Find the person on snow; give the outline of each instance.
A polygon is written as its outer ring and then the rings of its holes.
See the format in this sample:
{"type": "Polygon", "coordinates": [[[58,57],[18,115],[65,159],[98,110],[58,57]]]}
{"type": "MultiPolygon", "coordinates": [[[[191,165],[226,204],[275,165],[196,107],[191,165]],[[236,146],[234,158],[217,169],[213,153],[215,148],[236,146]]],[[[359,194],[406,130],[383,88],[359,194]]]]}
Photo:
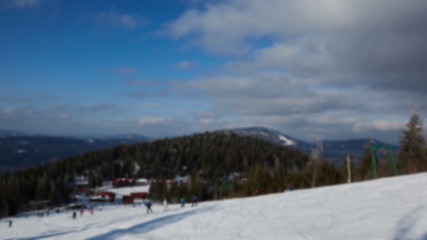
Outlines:
{"type": "Polygon", "coordinates": [[[255,191],[255,195],[259,195],[259,192],[257,188],[255,191]]]}
{"type": "Polygon", "coordinates": [[[197,196],[195,195],[193,195],[192,200],[192,208],[194,205],[197,206],[197,196]]]}
{"type": "Polygon", "coordinates": [[[80,210],[81,215],[82,217],[84,210],[83,209],[80,210]]]}
{"type": "Polygon", "coordinates": [[[9,228],[13,227],[12,226],[12,220],[9,220],[9,228]]]}
{"type": "Polygon", "coordinates": [[[287,191],[291,191],[291,186],[292,185],[288,184],[287,191]]]}
{"type": "Polygon", "coordinates": [[[167,199],[164,199],[164,203],[163,201],[164,207],[164,211],[167,211],[168,210],[167,207],[168,202],[167,204],[167,199]]]}
{"type": "Polygon", "coordinates": [[[73,212],[73,219],[76,219],[76,212],[73,212]]]}
{"type": "Polygon", "coordinates": [[[185,207],[185,203],[184,198],[181,198],[181,208],[184,207],[185,207]]]}
{"type": "Polygon", "coordinates": [[[151,208],[151,202],[147,202],[146,204],[147,210],[147,215],[150,211],[152,213],[153,212],[151,208]]]}

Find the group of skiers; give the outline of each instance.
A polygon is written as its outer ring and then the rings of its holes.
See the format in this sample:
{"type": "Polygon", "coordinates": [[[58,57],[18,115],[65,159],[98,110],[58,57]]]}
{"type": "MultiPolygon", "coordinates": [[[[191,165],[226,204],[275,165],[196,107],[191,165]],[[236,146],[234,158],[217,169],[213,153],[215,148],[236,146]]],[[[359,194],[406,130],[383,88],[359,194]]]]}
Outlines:
{"type": "MultiPolygon", "coordinates": [[[[147,210],[147,214],[153,212],[151,208],[152,203],[148,201],[148,202],[145,203],[147,210]]],[[[192,197],[192,207],[197,206],[197,197],[198,196],[194,195],[192,197]]],[[[164,211],[168,211],[168,204],[167,199],[164,199],[163,205],[164,207],[164,211]]],[[[181,208],[185,207],[185,202],[184,198],[181,198],[181,208]]],[[[72,217],[72,219],[76,219],[77,215],[77,213],[78,212],[74,211],[72,217]]],[[[93,215],[94,213],[92,206],[88,211],[93,215]]],[[[80,215],[82,218],[84,211],[83,209],[80,209],[80,215]]],[[[9,227],[12,227],[12,220],[9,220],[9,227]]],[[[42,213],[37,214],[41,217],[43,217],[44,215],[43,211],[42,213]]],[[[46,214],[46,216],[49,216],[49,211],[47,211],[46,214]]],[[[58,213],[61,211],[57,210],[57,214],[58,213]]],[[[26,213],[26,217],[28,217],[28,216],[26,213]]],[[[68,211],[65,212],[68,213],[68,211]]]]}
{"type": "MultiPolygon", "coordinates": [[[[147,214],[151,212],[151,213],[153,212],[151,208],[152,203],[148,201],[148,202],[145,203],[145,205],[147,209],[147,214]]],[[[197,206],[197,196],[195,195],[193,195],[192,200],[192,207],[197,206]]],[[[168,211],[167,205],[168,207],[167,199],[164,199],[163,205],[164,207],[164,211],[168,211]]],[[[180,204],[181,202],[181,208],[185,207],[185,202],[184,198],[181,198],[180,204]]]]}

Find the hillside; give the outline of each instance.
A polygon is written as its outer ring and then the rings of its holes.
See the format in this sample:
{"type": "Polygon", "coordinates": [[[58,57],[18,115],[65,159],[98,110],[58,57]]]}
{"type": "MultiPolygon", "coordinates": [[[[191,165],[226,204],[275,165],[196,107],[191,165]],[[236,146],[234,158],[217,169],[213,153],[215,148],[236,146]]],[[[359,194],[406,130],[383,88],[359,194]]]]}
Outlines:
{"type": "Polygon", "coordinates": [[[48,217],[39,218],[33,215],[26,218],[21,215],[13,218],[13,228],[7,228],[8,221],[1,221],[2,239],[149,239],[153,240],[170,239],[234,239],[303,239],[324,240],[395,239],[427,239],[427,193],[425,189],[427,173],[389,178],[352,184],[345,184],[308,190],[301,190],[255,197],[201,203],[193,209],[188,203],[184,209],[176,205],[169,205],[169,211],[164,212],[162,206],[154,205],[152,214],[146,214],[144,206],[130,207],[119,206],[105,207],[100,212],[97,207],[93,216],[86,212],[75,220],[71,219],[71,213],[52,214],[48,217]]]}
{"type": "MultiPolygon", "coordinates": [[[[130,134],[124,134],[98,137],[96,138],[77,138],[63,137],[41,136],[28,136],[21,132],[0,130],[0,175],[8,171],[14,171],[44,164],[74,156],[87,152],[106,148],[114,146],[152,140],[151,138],[142,135],[130,134]]],[[[275,130],[262,127],[251,127],[223,130],[218,130],[218,132],[229,133],[233,133],[240,136],[251,137],[266,140],[279,145],[296,149],[305,154],[310,154],[312,150],[315,146],[315,142],[307,142],[290,136],[275,130]]],[[[359,165],[365,151],[366,139],[353,139],[351,140],[323,140],[323,150],[321,157],[333,163],[337,166],[341,165],[346,159],[347,154],[352,154],[355,166],[359,165]]],[[[399,150],[398,146],[387,144],[375,139],[371,139],[371,144],[386,145],[390,145],[396,154],[399,150]]],[[[383,155],[379,153],[380,159],[383,155]]]]}
{"type": "MultiPolygon", "coordinates": [[[[19,207],[31,200],[50,200],[53,205],[69,201],[68,195],[73,191],[73,180],[75,176],[87,176],[89,181],[89,187],[93,188],[102,185],[103,180],[110,180],[114,178],[130,176],[161,179],[187,176],[189,184],[173,184],[170,188],[166,188],[163,181],[150,187],[150,194],[159,199],[177,197],[185,197],[188,201],[194,193],[202,200],[211,200],[217,198],[220,186],[225,183],[232,183],[235,192],[243,196],[252,195],[256,189],[263,193],[282,191],[288,183],[301,188],[308,186],[307,176],[302,176],[302,171],[308,161],[308,156],[295,149],[285,147],[263,140],[251,137],[243,137],[232,133],[210,132],[182,137],[122,145],[86,153],[63,160],[24,170],[11,174],[6,174],[1,177],[0,194],[0,215],[12,215],[16,213],[19,207]]],[[[334,184],[340,182],[340,176],[327,163],[319,174],[318,179],[319,185],[334,184]]]]}

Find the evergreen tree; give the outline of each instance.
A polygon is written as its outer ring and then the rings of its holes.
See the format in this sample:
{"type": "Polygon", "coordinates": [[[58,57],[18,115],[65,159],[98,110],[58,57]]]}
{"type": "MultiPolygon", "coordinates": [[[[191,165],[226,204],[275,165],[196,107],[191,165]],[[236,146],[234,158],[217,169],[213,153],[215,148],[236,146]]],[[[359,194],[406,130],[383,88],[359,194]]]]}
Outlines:
{"type": "Polygon", "coordinates": [[[361,161],[361,165],[360,166],[357,170],[361,177],[361,179],[365,179],[371,165],[372,161],[371,142],[369,137],[368,136],[365,146],[365,153],[361,161]]]}
{"type": "Polygon", "coordinates": [[[412,116],[409,122],[406,124],[407,130],[402,130],[400,138],[400,151],[398,157],[399,167],[411,167],[411,170],[416,172],[422,169],[426,171],[425,167],[427,159],[426,154],[426,140],[422,134],[423,130],[423,124],[422,120],[417,113],[414,107],[412,116]]]}

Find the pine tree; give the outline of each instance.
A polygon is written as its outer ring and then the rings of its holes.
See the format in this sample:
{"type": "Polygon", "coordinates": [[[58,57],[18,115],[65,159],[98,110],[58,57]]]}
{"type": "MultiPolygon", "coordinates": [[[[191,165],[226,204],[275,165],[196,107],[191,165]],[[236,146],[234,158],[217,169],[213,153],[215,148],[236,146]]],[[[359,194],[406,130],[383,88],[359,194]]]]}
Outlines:
{"type": "Polygon", "coordinates": [[[369,137],[368,137],[366,142],[365,149],[365,153],[361,161],[361,164],[357,171],[360,175],[362,179],[365,179],[371,165],[372,161],[371,142],[369,137]]]}
{"type": "Polygon", "coordinates": [[[423,130],[423,126],[422,120],[417,113],[414,107],[412,116],[409,122],[406,124],[407,130],[402,130],[400,138],[400,150],[398,158],[400,167],[411,167],[411,170],[416,172],[422,170],[426,170],[425,167],[427,159],[426,156],[426,140],[422,134],[423,130]]]}

